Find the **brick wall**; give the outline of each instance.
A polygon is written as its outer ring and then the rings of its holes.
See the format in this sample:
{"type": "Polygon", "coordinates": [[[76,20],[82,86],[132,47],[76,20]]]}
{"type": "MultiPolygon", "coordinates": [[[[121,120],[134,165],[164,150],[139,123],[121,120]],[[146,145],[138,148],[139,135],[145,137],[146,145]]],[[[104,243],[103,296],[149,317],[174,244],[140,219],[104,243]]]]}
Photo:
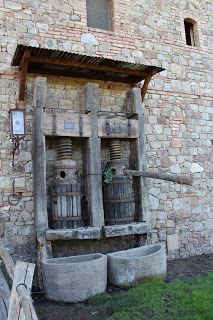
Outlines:
{"type": "MultiPolygon", "coordinates": [[[[150,211],[152,219],[153,234],[150,241],[167,241],[169,258],[192,255],[212,251],[213,243],[213,232],[212,197],[213,184],[212,161],[213,118],[212,95],[212,58],[213,40],[211,36],[213,7],[210,0],[201,1],[193,0],[187,1],[167,0],[113,0],[113,31],[105,31],[86,27],[86,1],[49,0],[45,1],[32,0],[10,1],[0,0],[0,211],[0,236],[13,254],[31,259],[34,255],[35,249],[32,191],[31,128],[32,110],[32,94],[34,78],[29,75],[26,93],[27,135],[20,147],[20,153],[16,158],[14,170],[12,166],[12,145],[10,141],[8,111],[15,106],[18,90],[18,70],[10,66],[17,44],[22,44],[86,54],[163,67],[167,70],[154,77],[150,85],[149,92],[145,99],[145,115],[146,151],[147,167],[167,172],[193,174],[194,180],[193,187],[178,186],[168,182],[150,181],[150,211]],[[199,39],[197,48],[185,45],[184,18],[191,18],[197,22],[196,35],[199,39]],[[12,207],[8,202],[8,195],[12,192],[12,179],[15,180],[16,191],[22,192],[22,199],[18,205],[12,207]]],[[[80,89],[86,80],[73,81],[65,78],[48,77],[48,90],[47,105],[64,108],[70,107],[77,108],[80,89]]],[[[127,86],[100,82],[103,94],[102,107],[108,110],[116,104],[118,108],[122,108],[127,86]]]]}

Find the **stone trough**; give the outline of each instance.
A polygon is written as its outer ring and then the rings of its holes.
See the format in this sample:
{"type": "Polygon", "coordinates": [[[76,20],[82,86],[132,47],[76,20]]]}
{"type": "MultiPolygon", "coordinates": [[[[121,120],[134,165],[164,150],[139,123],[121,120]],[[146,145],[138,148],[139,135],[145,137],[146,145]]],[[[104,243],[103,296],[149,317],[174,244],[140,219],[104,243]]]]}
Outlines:
{"type": "Polygon", "coordinates": [[[132,249],[114,252],[107,255],[108,259],[108,277],[111,284],[121,287],[128,287],[133,285],[142,280],[147,278],[160,277],[165,278],[166,274],[166,253],[165,249],[162,245],[158,244],[148,245],[132,249]]]}
{"type": "Polygon", "coordinates": [[[45,261],[42,261],[42,269],[45,295],[48,299],[56,301],[69,302],[73,303],[87,300],[91,296],[105,291],[107,283],[107,258],[104,254],[95,253],[84,255],[74,256],[59,258],[46,259],[45,261]]]}

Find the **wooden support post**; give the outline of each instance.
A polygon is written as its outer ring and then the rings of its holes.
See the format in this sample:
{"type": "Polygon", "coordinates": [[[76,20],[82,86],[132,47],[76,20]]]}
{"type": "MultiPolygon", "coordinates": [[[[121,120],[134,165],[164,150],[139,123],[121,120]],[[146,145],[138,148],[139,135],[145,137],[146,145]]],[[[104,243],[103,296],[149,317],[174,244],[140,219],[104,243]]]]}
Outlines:
{"type": "MultiPolygon", "coordinates": [[[[127,112],[131,114],[137,114],[138,119],[139,123],[139,139],[132,139],[130,145],[130,166],[132,169],[141,171],[146,169],[144,149],[145,144],[144,129],[144,125],[143,110],[144,106],[141,100],[141,92],[140,88],[132,88],[127,94],[126,104],[127,108],[127,112]]],[[[149,213],[148,192],[148,184],[146,179],[140,176],[141,177],[133,177],[133,184],[135,200],[135,216],[137,221],[145,221],[149,223],[151,222],[151,218],[149,213]]]]}
{"type": "Polygon", "coordinates": [[[86,174],[86,191],[88,202],[88,208],[90,215],[90,225],[92,226],[101,228],[104,224],[103,196],[102,195],[102,182],[101,159],[101,140],[98,136],[98,128],[97,113],[100,108],[99,86],[93,83],[89,83],[82,89],[82,108],[87,112],[91,112],[91,138],[86,139],[86,143],[84,155],[84,162],[86,174]]]}
{"type": "Polygon", "coordinates": [[[20,77],[19,82],[19,106],[23,104],[24,102],[25,90],[28,67],[28,64],[30,56],[30,51],[26,49],[23,55],[22,59],[19,66],[19,73],[20,77]]]}
{"type": "Polygon", "coordinates": [[[33,177],[34,187],[33,191],[34,197],[34,203],[35,221],[36,231],[38,246],[38,267],[39,285],[42,289],[42,284],[41,269],[40,264],[42,259],[45,259],[47,256],[46,231],[48,227],[47,203],[46,188],[46,165],[45,142],[45,137],[43,133],[43,110],[45,106],[46,94],[46,78],[42,77],[37,77],[36,79],[33,98],[34,107],[33,132],[33,177]]]}

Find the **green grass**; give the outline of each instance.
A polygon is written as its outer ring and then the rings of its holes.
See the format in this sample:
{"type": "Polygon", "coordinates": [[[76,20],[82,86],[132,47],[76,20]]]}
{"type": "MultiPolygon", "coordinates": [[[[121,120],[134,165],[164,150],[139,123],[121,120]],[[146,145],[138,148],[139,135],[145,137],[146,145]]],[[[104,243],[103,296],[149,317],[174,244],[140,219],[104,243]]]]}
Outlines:
{"type": "Polygon", "coordinates": [[[177,280],[170,283],[167,283],[159,279],[144,282],[126,292],[111,296],[105,293],[94,297],[89,300],[88,305],[89,306],[96,309],[98,314],[108,314],[107,320],[189,320],[213,320],[213,273],[211,273],[206,276],[192,278],[189,280],[177,280]]]}

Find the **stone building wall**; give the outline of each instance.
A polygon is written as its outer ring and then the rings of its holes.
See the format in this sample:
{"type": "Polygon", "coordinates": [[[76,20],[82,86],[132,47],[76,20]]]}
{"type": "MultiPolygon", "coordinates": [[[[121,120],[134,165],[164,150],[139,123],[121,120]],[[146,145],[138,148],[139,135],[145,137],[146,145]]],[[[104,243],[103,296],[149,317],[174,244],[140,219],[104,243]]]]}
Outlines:
{"type": "MultiPolygon", "coordinates": [[[[45,1],[33,0],[8,1],[0,0],[0,233],[1,239],[10,249],[11,253],[16,256],[33,259],[36,247],[34,224],[32,192],[31,122],[32,118],[32,97],[34,78],[30,74],[27,80],[26,96],[27,126],[27,136],[21,143],[19,155],[15,157],[15,169],[12,168],[12,146],[9,133],[9,109],[16,105],[18,90],[18,69],[10,66],[17,44],[23,44],[31,46],[62,50],[163,67],[167,69],[152,79],[145,101],[146,162],[149,168],[174,173],[193,174],[194,182],[192,187],[181,186],[166,182],[149,180],[150,213],[153,232],[150,242],[167,241],[169,258],[199,254],[212,251],[213,245],[213,182],[212,161],[213,117],[212,94],[213,90],[212,59],[213,40],[211,34],[213,28],[212,23],[213,5],[211,0],[168,0],[113,0],[113,31],[106,31],[87,27],[86,14],[86,0],[49,0],[45,1]],[[197,22],[198,48],[185,45],[184,18],[193,18],[197,22]],[[22,193],[22,199],[18,205],[12,207],[8,202],[8,195],[12,192],[12,179],[15,179],[15,190],[22,193]]],[[[79,94],[81,87],[88,81],[63,78],[48,77],[47,107],[78,108],[79,94]]],[[[121,84],[100,82],[102,97],[102,108],[122,108],[128,86],[121,84]]]]}

